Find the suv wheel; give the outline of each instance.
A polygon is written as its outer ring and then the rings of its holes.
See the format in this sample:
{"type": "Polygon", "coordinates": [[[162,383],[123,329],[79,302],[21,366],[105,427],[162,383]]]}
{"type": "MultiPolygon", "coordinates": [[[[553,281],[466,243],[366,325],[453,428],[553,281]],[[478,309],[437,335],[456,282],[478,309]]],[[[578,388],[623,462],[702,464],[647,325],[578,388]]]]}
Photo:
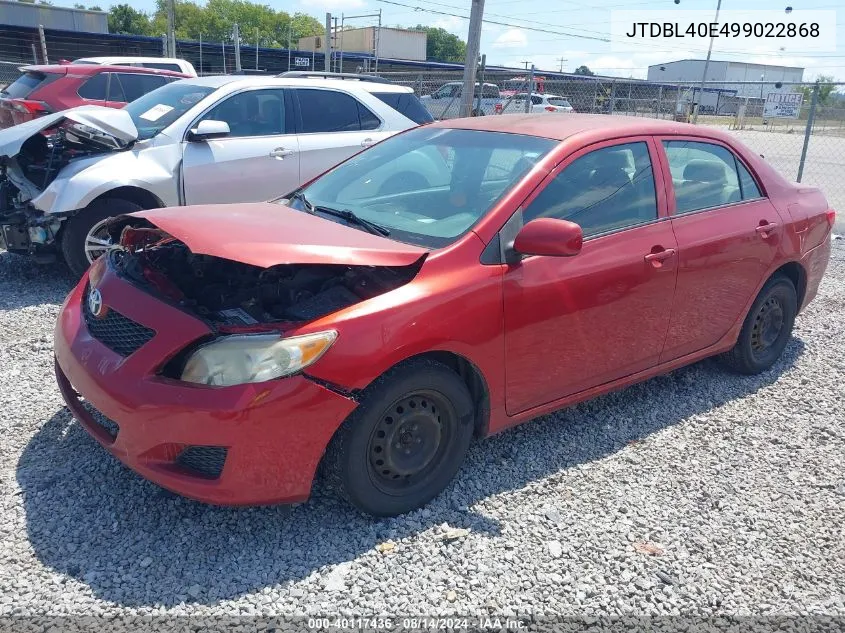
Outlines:
{"type": "Polygon", "coordinates": [[[93,261],[105,253],[111,244],[105,229],[106,221],[114,216],[130,213],[142,210],[141,206],[128,200],[117,198],[96,200],[66,221],[61,240],[62,255],[71,271],[76,277],[81,277],[93,261]]]}

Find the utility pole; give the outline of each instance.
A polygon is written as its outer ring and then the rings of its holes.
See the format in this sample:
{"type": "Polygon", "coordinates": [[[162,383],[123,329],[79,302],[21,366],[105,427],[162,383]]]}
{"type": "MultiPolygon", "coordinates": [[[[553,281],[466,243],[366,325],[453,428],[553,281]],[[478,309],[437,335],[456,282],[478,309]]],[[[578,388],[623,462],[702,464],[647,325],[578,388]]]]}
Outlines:
{"type": "Polygon", "coordinates": [[[526,71],[529,69],[529,65],[532,63],[529,61],[523,61],[520,63],[523,63],[526,71]]]}
{"type": "Polygon", "coordinates": [[[559,72],[563,74],[564,63],[568,61],[568,59],[562,57],[557,59],[557,60],[560,64],[559,72]]]}
{"type": "Polygon", "coordinates": [[[525,113],[531,113],[533,104],[534,84],[535,67],[532,63],[531,67],[528,80],[527,95],[525,102],[525,113]]]}
{"type": "MultiPolygon", "coordinates": [[[[698,99],[695,104],[693,113],[692,122],[693,124],[697,123],[697,120],[701,102],[703,98],[703,92],[705,84],[707,71],[709,66],[714,40],[715,35],[711,36],[703,70],[698,99]]],[[[718,0],[717,5],[716,14],[714,19],[714,23],[718,23],[718,18],[722,0],[718,0]]]]}
{"type": "Polygon", "coordinates": [[[460,113],[461,117],[467,117],[471,114],[475,88],[475,81],[479,55],[482,23],[484,6],[484,0],[472,0],[467,45],[460,113]]]}
{"type": "Polygon", "coordinates": [[[167,7],[167,56],[174,58],[176,57],[175,28],[175,0],[168,0],[167,7]]]}
{"type": "Polygon", "coordinates": [[[259,70],[258,61],[259,50],[260,40],[259,29],[256,26],[256,43],[255,66],[255,70],[259,70]]]}
{"type": "Polygon", "coordinates": [[[239,25],[235,22],[233,29],[234,55],[235,53],[235,72],[240,72],[242,69],[241,65],[240,48],[240,42],[239,25]]]}
{"type": "Polygon", "coordinates": [[[324,71],[329,72],[331,71],[332,45],[331,38],[332,16],[330,12],[327,11],[325,21],[325,48],[324,71]]]}
{"type": "Polygon", "coordinates": [[[291,69],[291,57],[292,35],[292,20],[289,20],[288,31],[287,43],[288,53],[288,71],[292,70],[291,69]]]}

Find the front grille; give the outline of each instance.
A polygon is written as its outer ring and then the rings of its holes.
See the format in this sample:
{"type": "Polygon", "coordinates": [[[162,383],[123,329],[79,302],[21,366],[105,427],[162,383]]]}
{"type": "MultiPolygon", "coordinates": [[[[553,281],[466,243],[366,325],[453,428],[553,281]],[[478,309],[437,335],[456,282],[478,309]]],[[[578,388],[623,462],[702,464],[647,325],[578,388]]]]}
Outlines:
{"type": "Polygon", "coordinates": [[[207,446],[189,446],[180,453],[176,460],[178,465],[200,476],[211,479],[216,479],[220,477],[224,466],[227,455],[227,448],[223,447],[207,446]]]}
{"type": "Polygon", "coordinates": [[[140,324],[126,317],[113,309],[108,309],[105,315],[101,317],[96,317],[90,312],[88,298],[91,287],[86,287],[82,300],[83,315],[87,328],[92,336],[113,351],[125,357],[132,354],[154,337],[155,331],[140,324]]]}

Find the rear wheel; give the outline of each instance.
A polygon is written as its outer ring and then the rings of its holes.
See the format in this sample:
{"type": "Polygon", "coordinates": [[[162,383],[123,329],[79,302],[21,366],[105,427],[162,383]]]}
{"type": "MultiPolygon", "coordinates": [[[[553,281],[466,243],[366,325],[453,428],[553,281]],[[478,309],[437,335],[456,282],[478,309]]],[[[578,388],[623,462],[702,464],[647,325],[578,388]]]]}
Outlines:
{"type": "Polygon", "coordinates": [[[790,338],[797,312],[797,295],[795,287],[789,279],[779,276],[770,280],[762,289],[747,315],[734,348],[722,356],[723,362],[733,370],[746,374],[756,374],[770,368],[780,357],[790,338]]]}
{"type": "Polygon", "coordinates": [[[332,486],[351,503],[364,512],[379,516],[395,516],[422,506],[442,491],[456,474],[464,458],[473,434],[473,403],[467,387],[454,371],[435,361],[421,359],[411,361],[388,372],[367,389],[358,408],[344,423],[334,437],[326,455],[326,470],[332,486]]]}
{"type": "Polygon", "coordinates": [[[110,239],[105,227],[107,220],[114,216],[143,210],[141,206],[133,202],[119,198],[105,198],[94,201],[87,207],[68,219],[64,227],[61,242],[62,254],[72,273],[77,277],[81,277],[93,261],[105,253],[111,244],[110,239]]]}

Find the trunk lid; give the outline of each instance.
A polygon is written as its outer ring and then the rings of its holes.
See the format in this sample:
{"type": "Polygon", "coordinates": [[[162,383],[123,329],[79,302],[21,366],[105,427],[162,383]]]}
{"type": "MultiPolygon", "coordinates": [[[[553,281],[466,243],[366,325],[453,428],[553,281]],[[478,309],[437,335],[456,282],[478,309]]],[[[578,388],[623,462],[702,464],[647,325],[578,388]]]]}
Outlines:
{"type": "Polygon", "coordinates": [[[357,266],[406,266],[418,261],[429,250],[376,235],[276,203],[212,205],[157,209],[131,214],[146,220],[172,237],[182,242],[195,254],[208,255],[265,268],[285,264],[332,264],[357,266]]]}

